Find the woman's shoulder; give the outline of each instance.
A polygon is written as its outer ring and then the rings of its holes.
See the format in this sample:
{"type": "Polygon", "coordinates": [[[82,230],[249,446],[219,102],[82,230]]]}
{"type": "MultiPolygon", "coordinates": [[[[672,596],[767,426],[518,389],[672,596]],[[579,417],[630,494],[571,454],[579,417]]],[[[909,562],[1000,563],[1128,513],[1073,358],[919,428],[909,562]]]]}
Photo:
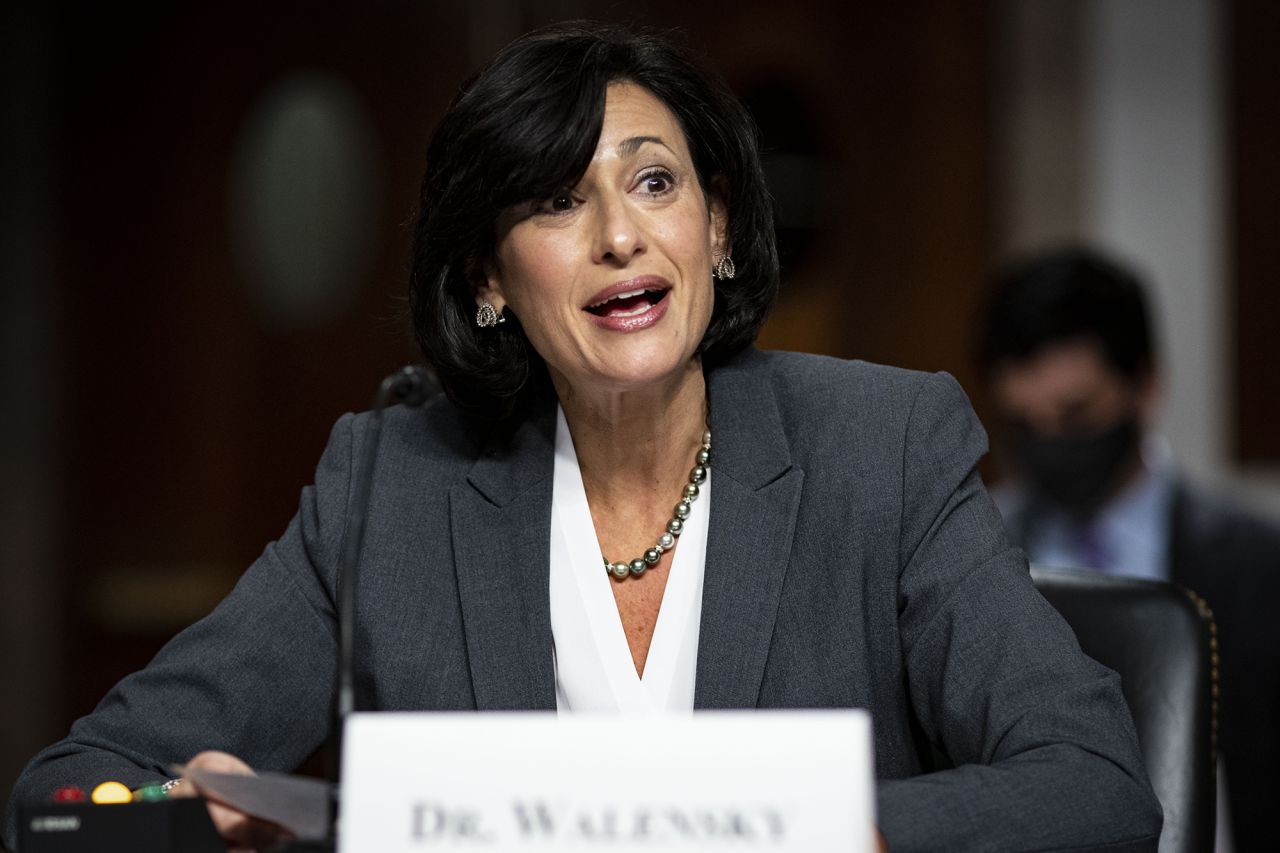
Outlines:
{"type": "Polygon", "coordinates": [[[861,361],[789,352],[749,350],[743,353],[712,378],[713,392],[718,386],[720,399],[757,414],[776,411],[776,418],[790,438],[793,449],[805,447],[832,452],[855,445],[869,457],[900,458],[906,448],[932,447],[940,452],[981,455],[986,449],[986,437],[960,385],[949,374],[918,371],[861,361]]]}
{"type": "Polygon", "coordinates": [[[777,350],[755,350],[754,355],[759,364],[768,366],[770,371],[791,381],[820,383],[831,380],[882,387],[907,386],[928,376],[924,372],[856,359],[846,359],[825,355],[777,350]]]}
{"type": "Polygon", "coordinates": [[[804,353],[749,349],[724,367],[756,383],[767,381],[784,411],[798,412],[844,410],[884,413],[895,411],[909,413],[921,397],[941,397],[945,405],[961,403],[967,408],[967,398],[950,374],[920,371],[865,361],[804,353]]]}
{"type": "MultiPolygon", "coordinates": [[[[379,459],[397,465],[411,466],[418,464],[469,466],[483,451],[491,431],[489,426],[468,415],[440,393],[419,406],[393,405],[383,411],[379,442],[379,459]]],[[[356,459],[370,437],[376,422],[372,410],[342,415],[332,428],[330,446],[338,445],[356,459]]]]}

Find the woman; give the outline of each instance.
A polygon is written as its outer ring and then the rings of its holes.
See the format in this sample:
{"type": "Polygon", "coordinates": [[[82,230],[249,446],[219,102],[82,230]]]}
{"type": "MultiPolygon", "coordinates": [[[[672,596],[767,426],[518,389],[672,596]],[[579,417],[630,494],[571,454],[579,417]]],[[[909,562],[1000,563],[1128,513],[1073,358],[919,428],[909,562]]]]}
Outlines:
{"type": "MultiPolygon", "coordinates": [[[[606,709],[629,713],[664,709],[861,706],[873,712],[880,825],[890,848],[1154,847],[1160,823],[1115,676],[1081,655],[1070,632],[1036,593],[973,469],[986,438],[952,379],[808,356],[760,353],[750,346],[778,287],[769,205],[749,119],[724,85],[663,39],[576,24],[539,31],[509,46],[459,93],[432,140],[417,227],[411,291],[417,338],[448,393],[422,410],[395,409],[387,416],[363,555],[358,686],[364,706],[385,709],[606,709]],[[931,745],[958,766],[929,776],[931,745]]],[[[367,420],[346,415],[337,425],[297,517],[214,613],[174,639],[147,669],[125,680],[61,742],[34,759],[15,796],[42,796],[58,784],[112,777],[136,786],[162,778],[169,763],[191,759],[204,767],[290,769],[326,737],[334,642],[334,579],[353,460],[361,450],[367,420]]],[[[215,806],[225,836],[253,844],[267,828],[215,806]]]]}

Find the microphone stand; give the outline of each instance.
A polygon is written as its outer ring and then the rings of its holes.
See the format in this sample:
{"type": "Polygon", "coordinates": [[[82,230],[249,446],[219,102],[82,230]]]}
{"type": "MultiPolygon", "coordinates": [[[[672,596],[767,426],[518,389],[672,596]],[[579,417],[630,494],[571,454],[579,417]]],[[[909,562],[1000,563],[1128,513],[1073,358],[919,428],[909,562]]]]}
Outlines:
{"type": "MultiPolygon", "coordinates": [[[[334,785],[330,813],[330,840],[326,846],[310,848],[332,850],[336,840],[338,809],[338,785],[341,775],[343,732],[346,719],[356,708],[354,677],[354,642],[359,561],[361,553],[378,449],[380,444],[383,410],[394,400],[409,406],[420,406],[439,389],[437,379],[423,368],[411,365],[401,369],[383,379],[375,396],[367,427],[355,477],[352,500],[346,520],[337,580],[339,647],[336,678],[337,684],[329,739],[326,745],[326,777],[334,785]]],[[[289,850],[309,849],[295,845],[289,850]]]]}

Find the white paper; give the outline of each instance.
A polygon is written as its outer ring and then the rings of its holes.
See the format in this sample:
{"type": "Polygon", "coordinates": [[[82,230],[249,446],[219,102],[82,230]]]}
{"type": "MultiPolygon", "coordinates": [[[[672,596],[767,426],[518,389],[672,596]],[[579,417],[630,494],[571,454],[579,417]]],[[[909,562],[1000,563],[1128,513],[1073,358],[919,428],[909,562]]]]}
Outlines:
{"type": "Polygon", "coordinates": [[[244,813],[284,827],[300,841],[322,841],[328,834],[331,787],[329,783],[311,778],[271,773],[252,775],[220,773],[184,768],[183,775],[213,798],[244,813]]]}

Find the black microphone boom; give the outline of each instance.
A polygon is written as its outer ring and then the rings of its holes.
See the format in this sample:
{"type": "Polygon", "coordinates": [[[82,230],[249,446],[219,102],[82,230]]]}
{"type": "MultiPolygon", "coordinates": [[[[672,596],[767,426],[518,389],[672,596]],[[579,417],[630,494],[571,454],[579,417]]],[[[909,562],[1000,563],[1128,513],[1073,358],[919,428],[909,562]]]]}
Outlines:
{"type": "Polygon", "coordinates": [[[398,399],[407,405],[417,406],[422,404],[438,386],[434,377],[422,368],[410,364],[383,379],[375,397],[357,473],[350,511],[345,523],[344,542],[337,581],[339,605],[339,654],[336,722],[340,728],[347,715],[355,710],[353,657],[355,608],[358,566],[363,539],[384,409],[393,400],[398,399]]]}
{"type": "Polygon", "coordinates": [[[354,679],[354,636],[358,571],[384,410],[387,405],[396,400],[410,406],[420,406],[440,389],[436,378],[424,368],[409,365],[383,379],[375,396],[357,469],[352,499],[346,521],[337,579],[339,646],[337,669],[337,684],[329,744],[328,775],[335,784],[340,777],[343,726],[349,714],[356,710],[354,679]]]}

